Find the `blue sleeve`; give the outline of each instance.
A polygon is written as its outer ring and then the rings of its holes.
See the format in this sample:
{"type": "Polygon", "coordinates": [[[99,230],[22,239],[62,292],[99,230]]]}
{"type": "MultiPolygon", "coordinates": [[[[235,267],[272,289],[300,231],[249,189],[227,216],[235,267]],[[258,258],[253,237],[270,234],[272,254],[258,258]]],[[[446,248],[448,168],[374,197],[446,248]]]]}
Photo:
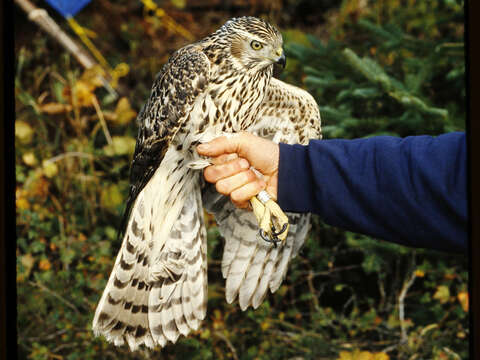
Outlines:
{"type": "Polygon", "coordinates": [[[455,132],[434,137],[428,136],[415,136],[403,138],[384,136],[352,140],[311,140],[308,146],[280,144],[278,191],[278,203],[285,211],[317,213],[328,224],[408,246],[430,248],[447,251],[465,252],[467,248],[467,167],[465,132],[455,132]]]}

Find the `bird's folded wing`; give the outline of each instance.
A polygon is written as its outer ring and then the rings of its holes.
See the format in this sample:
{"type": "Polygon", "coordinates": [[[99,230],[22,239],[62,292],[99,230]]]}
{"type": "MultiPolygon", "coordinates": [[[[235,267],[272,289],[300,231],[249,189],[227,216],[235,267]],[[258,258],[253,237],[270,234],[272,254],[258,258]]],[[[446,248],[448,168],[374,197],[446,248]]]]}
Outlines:
{"type": "Polygon", "coordinates": [[[124,233],[132,206],[137,196],[151,178],[163,159],[174,137],[182,126],[188,121],[189,115],[197,98],[205,91],[209,81],[210,63],[205,54],[193,45],[189,45],[175,52],[157,75],[149,98],[142,108],[137,118],[138,132],[134,155],[130,171],[130,190],[121,226],[120,235],[124,233]]]}
{"type": "Polygon", "coordinates": [[[97,335],[101,334],[117,345],[127,342],[132,350],[144,343],[149,347],[166,344],[167,340],[174,342],[178,336],[198,327],[199,321],[205,316],[206,296],[206,242],[200,201],[200,188],[194,186],[198,178],[192,178],[181,154],[173,146],[172,141],[182,125],[187,123],[193,104],[208,85],[209,62],[205,55],[193,46],[187,46],[173,55],[155,80],[150,97],[138,117],[139,129],[130,178],[130,191],[120,233],[122,244],[109,280],[97,307],[92,326],[97,335]]]}

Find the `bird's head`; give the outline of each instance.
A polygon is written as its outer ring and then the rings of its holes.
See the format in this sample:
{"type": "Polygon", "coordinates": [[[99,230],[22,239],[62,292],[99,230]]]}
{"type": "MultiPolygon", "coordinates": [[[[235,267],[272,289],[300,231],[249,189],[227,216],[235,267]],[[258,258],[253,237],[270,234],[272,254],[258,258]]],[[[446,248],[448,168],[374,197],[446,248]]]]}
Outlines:
{"type": "Polygon", "coordinates": [[[228,37],[230,41],[230,50],[232,57],[232,61],[237,65],[242,67],[248,71],[258,71],[263,70],[268,67],[273,68],[273,63],[277,63],[285,67],[286,60],[282,46],[283,42],[281,33],[272,25],[261,19],[253,17],[242,17],[240,18],[234,18],[228,21],[222,28],[228,33],[228,37]]]}

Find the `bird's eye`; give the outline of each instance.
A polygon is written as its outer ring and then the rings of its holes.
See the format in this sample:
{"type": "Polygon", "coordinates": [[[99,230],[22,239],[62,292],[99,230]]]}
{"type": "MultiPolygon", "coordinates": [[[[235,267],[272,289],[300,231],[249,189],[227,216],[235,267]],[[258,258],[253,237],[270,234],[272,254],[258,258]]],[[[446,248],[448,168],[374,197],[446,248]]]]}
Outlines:
{"type": "Polygon", "coordinates": [[[252,49],[257,50],[259,50],[263,48],[263,46],[260,42],[253,40],[250,45],[251,45],[252,49]]]}

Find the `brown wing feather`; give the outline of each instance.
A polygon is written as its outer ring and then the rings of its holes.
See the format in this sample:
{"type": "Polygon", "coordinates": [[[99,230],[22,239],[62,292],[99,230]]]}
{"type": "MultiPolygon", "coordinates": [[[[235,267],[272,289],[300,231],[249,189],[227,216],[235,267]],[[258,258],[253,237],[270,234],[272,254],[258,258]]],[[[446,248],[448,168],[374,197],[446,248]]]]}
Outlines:
{"type": "Polygon", "coordinates": [[[163,159],[171,140],[186,119],[198,94],[204,90],[209,78],[210,65],[207,57],[193,45],[189,45],[175,52],[156,77],[151,92],[150,97],[138,115],[137,120],[139,126],[134,155],[130,171],[130,188],[120,229],[119,238],[123,235],[135,199],[151,178],[163,159]]]}

